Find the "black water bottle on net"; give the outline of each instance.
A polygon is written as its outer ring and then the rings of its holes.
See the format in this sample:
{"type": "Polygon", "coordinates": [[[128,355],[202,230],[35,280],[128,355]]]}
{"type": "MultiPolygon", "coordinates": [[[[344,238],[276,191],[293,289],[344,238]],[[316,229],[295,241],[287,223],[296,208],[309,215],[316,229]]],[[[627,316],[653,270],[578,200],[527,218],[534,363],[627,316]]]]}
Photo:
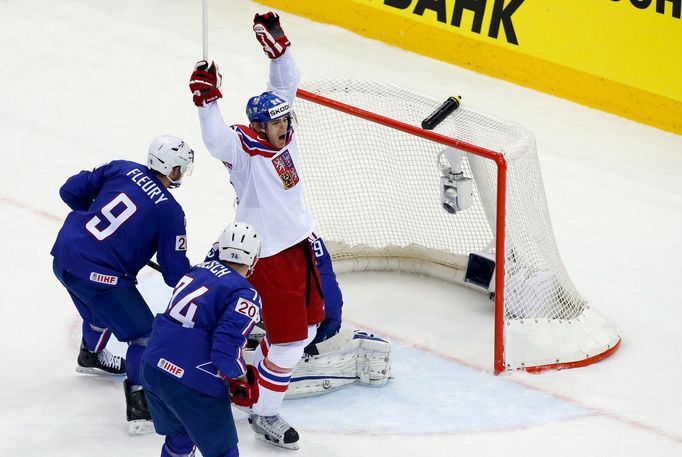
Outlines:
{"type": "Polygon", "coordinates": [[[460,106],[461,102],[461,96],[451,96],[431,114],[422,121],[421,127],[426,130],[431,130],[440,124],[443,120],[460,106]]]}

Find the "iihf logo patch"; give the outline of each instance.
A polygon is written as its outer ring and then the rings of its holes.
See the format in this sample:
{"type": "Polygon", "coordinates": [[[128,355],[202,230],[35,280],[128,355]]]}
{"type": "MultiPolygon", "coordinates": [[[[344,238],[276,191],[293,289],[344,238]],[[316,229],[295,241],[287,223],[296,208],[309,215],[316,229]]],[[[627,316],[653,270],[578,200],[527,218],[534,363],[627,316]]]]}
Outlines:
{"type": "Polygon", "coordinates": [[[90,280],[96,282],[108,285],[116,285],[118,281],[118,277],[117,276],[101,274],[102,273],[90,272],[90,280]]]}
{"type": "Polygon", "coordinates": [[[158,367],[172,375],[178,378],[182,378],[184,374],[184,369],[168,361],[161,357],[157,365],[158,367]]]}
{"type": "Polygon", "coordinates": [[[287,190],[295,186],[299,181],[299,177],[288,149],[287,149],[273,159],[272,163],[284,185],[284,189],[287,190]]]}

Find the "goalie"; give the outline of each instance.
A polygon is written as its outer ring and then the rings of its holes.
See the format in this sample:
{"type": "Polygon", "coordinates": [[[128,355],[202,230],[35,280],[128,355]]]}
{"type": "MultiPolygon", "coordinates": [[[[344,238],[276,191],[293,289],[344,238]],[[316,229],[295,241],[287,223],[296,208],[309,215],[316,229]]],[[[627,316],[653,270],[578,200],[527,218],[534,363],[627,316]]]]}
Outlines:
{"type": "MultiPolygon", "coordinates": [[[[325,303],[326,318],[318,327],[316,335],[312,342],[305,348],[304,355],[294,369],[286,395],[288,399],[318,395],[345,387],[357,384],[377,387],[384,386],[390,377],[391,359],[391,344],[387,341],[362,331],[341,328],[342,317],[343,297],[334,272],[330,255],[322,239],[314,234],[309,238],[320,275],[325,303]]],[[[247,349],[260,351],[267,350],[267,339],[265,330],[261,324],[255,326],[249,337],[247,349]]],[[[207,256],[207,260],[217,258],[217,242],[207,256]]],[[[252,354],[247,351],[245,358],[252,354]]]]}

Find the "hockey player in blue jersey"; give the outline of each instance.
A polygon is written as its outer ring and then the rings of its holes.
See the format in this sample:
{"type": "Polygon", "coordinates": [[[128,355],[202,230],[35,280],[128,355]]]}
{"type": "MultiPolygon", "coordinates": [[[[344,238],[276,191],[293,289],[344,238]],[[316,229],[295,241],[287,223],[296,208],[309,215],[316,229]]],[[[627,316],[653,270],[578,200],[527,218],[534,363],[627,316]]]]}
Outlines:
{"type": "Polygon", "coordinates": [[[238,457],[237,436],[229,401],[243,407],[251,407],[258,399],[258,370],[244,362],[242,350],[253,327],[260,319],[261,305],[258,293],[245,278],[252,272],[260,254],[260,240],[254,228],[244,223],[237,222],[227,226],[219,238],[217,258],[194,266],[178,283],[165,313],[157,315],[148,345],[143,357],[142,377],[156,432],[165,436],[161,457],[187,457],[193,454],[195,444],[204,457],[238,457]]]}
{"type": "Polygon", "coordinates": [[[314,233],[309,239],[320,274],[325,301],[325,309],[326,315],[324,321],[318,326],[316,335],[312,342],[306,347],[305,352],[307,354],[314,350],[314,345],[323,341],[337,334],[341,330],[343,300],[342,293],[337,281],[335,273],[333,269],[331,257],[321,237],[314,233]]]}
{"type": "MultiPolygon", "coordinates": [[[[326,316],[323,322],[318,326],[315,338],[306,346],[303,357],[294,369],[286,398],[300,398],[328,393],[340,388],[356,384],[378,387],[385,385],[390,377],[391,359],[391,344],[386,340],[359,330],[342,328],[343,296],[334,271],[331,257],[321,237],[314,233],[309,239],[319,271],[324,295],[326,316]]],[[[253,350],[265,335],[264,324],[260,323],[255,325],[247,341],[247,349],[253,350]]],[[[205,261],[217,260],[219,252],[217,241],[208,252],[205,261]]],[[[247,351],[246,356],[250,361],[251,355],[247,351]]]]}
{"type": "Polygon", "coordinates": [[[190,267],[186,254],[187,245],[184,211],[167,189],[180,186],[183,176],[190,174],[194,158],[193,150],[179,138],[166,135],[154,139],[149,147],[147,166],[126,160],[117,160],[70,177],[60,189],[60,197],[72,210],[67,217],[52,249],[54,273],[67,290],[83,320],[81,345],[76,370],[81,373],[98,374],[125,374],[124,388],[130,433],[143,432],[150,419],[141,385],[139,369],[141,357],[152,327],[153,315],[136,287],[138,271],[156,254],[165,282],[173,288],[190,267]],[[105,347],[112,333],[121,341],[128,343],[126,360],[110,353],[105,347]]]}

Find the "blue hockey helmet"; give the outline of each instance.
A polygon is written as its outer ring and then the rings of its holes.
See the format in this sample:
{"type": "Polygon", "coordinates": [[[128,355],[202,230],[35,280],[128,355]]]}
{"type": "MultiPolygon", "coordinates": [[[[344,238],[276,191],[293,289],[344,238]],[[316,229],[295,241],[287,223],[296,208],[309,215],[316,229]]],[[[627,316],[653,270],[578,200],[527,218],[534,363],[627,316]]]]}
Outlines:
{"type": "Polygon", "coordinates": [[[251,97],[247,103],[246,112],[248,118],[250,122],[257,122],[263,125],[270,121],[285,117],[290,119],[291,115],[291,106],[286,100],[272,92],[264,92],[260,95],[251,97]]]}

